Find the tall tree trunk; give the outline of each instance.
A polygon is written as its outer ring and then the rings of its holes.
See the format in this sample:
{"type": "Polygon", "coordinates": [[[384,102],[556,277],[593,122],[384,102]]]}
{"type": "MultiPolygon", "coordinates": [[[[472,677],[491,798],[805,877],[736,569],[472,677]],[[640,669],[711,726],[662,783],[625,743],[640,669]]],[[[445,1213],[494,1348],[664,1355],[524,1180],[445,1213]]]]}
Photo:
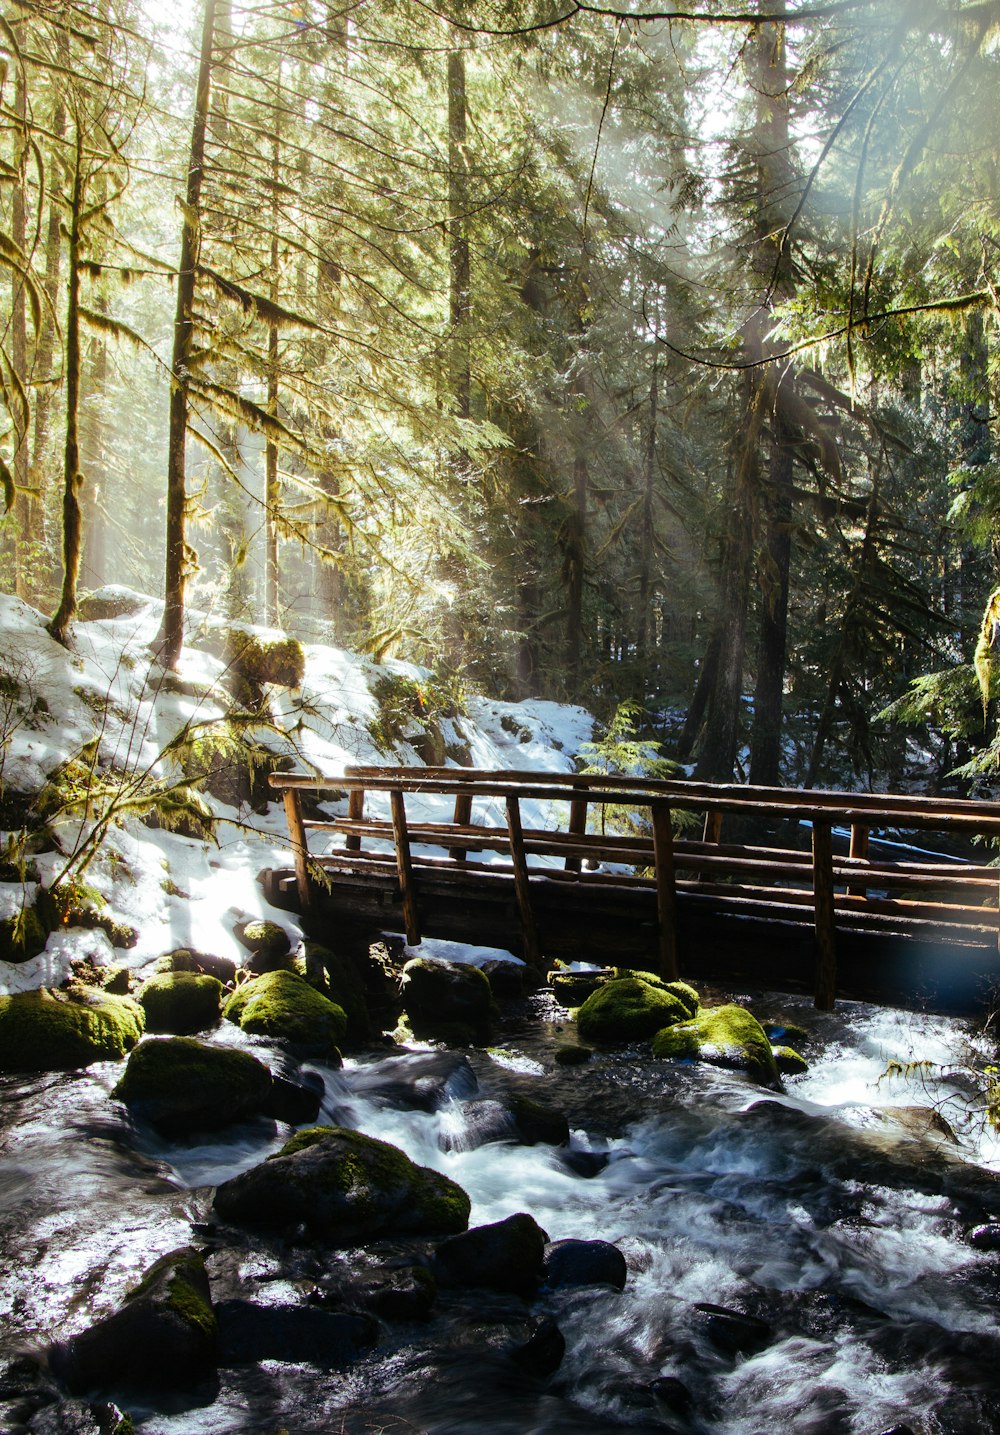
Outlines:
{"type": "Polygon", "coordinates": [[[792,480],[793,476],[792,435],[780,414],[780,397],[774,418],[769,467],[768,504],[769,508],[753,723],[751,732],[750,783],[760,785],[778,785],[780,770],[782,705],[787,656],[787,638],[792,538],[792,480]]]}
{"type": "Polygon", "coordinates": [[[449,299],[451,334],[451,385],[456,414],[466,420],[471,414],[471,373],[470,352],[471,272],[468,230],[468,168],[467,135],[466,62],[464,50],[456,49],[448,55],[448,177],[449,299]]]}
{"type": "Polygon", "coordinates": [[[652,590],[652,571],[654,551],[654,507],[658,405],[658,370],[657,355],[654,351],[649,394],[649,423],[645,459],[644,488],[640,541],[638,606],[636,648],[640,664],[644,664],[647,656],[652,590]]]}
{"type": "Polygon", "coordinates": [[[188,422],[188,363],[193,339],[193,312],[199,244],[199,218],[211,84],[216,0],[204,0],[199,70],[193,120],[177,286],[172,358],[167,470],[167,504],[165,560],[165,607],[158,645],[160,659],[166,668],[176,669],[182,648],[188,552],[186,537],[187,500],[186,483],[186,445],[188,422]]]}
{"type": "MultiPolygon", "coordinates": [[[[84,491],[86,542],[81,571],[86,585],[97,588],[107,582],[107,528],[106,505],[108,474],[108,459],[104,418],[108,364],[107,339],[102,335],[95,335],[91,340],[84,373],[85,389],[82,406],[82,429],[81,442],[84,466],[89,478],[84,491]]],[[[100,313],[108,313],[109,306],[106,298],[99,296],[93,303],[100,313]]]]}
{"type": "MultiPolygon", "coordinates": [[[[278,475],[279,449],[274,437],[267,435],[265,461],[265,622],[278,626],[279,619],[278,519],[280,506],[280,491],[278,475]]],[[[272,197],[270,256],[270,300],[276,304],[279,296],[279,249],[277,231],[279,216],[278,190],[281,173],[281,63],[279,59],[273,124],[271,167],[272,197]]],[[[267,413],[277,419],[279,403],[279,326],[273,319],[268,325],[267,413]]]]}
{"type": "MultiPolygon", "coordinates": [[[[28,354],[25,279],[12,270],[11,357],[14,381],[20,391],[15,390],[11,408],[14,428],[13,474],[17,502],[18,532],[15,550],[15,591],[20,597],[31,597],[26,575],[32,571],[31,548],[33,538],[28,517],[29,440],[30,409],[28,401],[28,354]]],[[[27,116],[26,80],[22,66],[17,65],[14,78],[15,174],[11,208],[11,237],[19,254],[27,250],[27,188],[26,165],[28,145],[26,120],[27,116]]]]}
{"type": "Polygon", "coordinates": [[[63,577],[59,606],[47,628],[54,639],[65,645],[77,608],[77,593],[82,547],[82,515],[80,497],[83,481],[80,465],[79,434],[79,415],[81,364],[80,323],[80,281],[81,229],[84,207],[84,141],[81,118],[78,113],[75,124],[75,161],[68,242],[67,311],[65,341],[65,391],[66,417],[63,482],[63,577]]]}
{"type": "Polygon", "coordinates": [[[564,568],[565,574],[567,612],[566,625],[566,653],[567,687],[571,696],[578,696],[581,681],[584,577],[585,567],[588,470],[586,459],[583,455],[577,455],[574,465],[573,507],[566,524],[564,568]]]}

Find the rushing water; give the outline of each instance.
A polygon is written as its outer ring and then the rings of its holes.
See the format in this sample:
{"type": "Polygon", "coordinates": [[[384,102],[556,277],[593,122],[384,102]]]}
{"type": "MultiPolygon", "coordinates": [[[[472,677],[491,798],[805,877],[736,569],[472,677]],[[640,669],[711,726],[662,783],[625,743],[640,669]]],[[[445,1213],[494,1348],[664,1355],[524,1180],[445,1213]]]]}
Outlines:
{"type": "MultiPolygon", "coordinates": [[[[714,1068],[658,1063],[636,1050],[603,1054],[582,1068],[556,1066],[554,1046],[573,1030],[546,996],[503,1028],[500,1048],[444,1062],[442,1102],[435,1110],[413,1109],[395,1057],[375,1054],[336,1071],[313,1068],[325,1081],[324,1119],[382,1137],[457,1180],[473,1198],[472,1225],[528,1210],[554,1239],[573,1236],[617,1241],[630,1272],[623,1293],[602,1286],[544,1292],[533,1302],[482,1291],[442,1291],[431,1319],[383,1325],[376,1350],[343,1372],[270,1362],[223,1368],[217,1386],[188,1409],[130,1407],[146,1435],[302,1432],[598,1432],[617,1428],[713,1435],[873,1435],[902,1426],[919,1435],[987,1435],[1000,1429],[1000,1256],[972,1246],[970,1230],[1000,1212],[1000,1153],[967,1101],[963,1028],[957,1021],[850,1005],[822,1016],[797,999],[759,1001],[756,1009],[809,1027],[811,1069],[773,1094],[714,1068]],[[566,1110],[574,1133],[569,1150],[515,1144],[504,1136],[502,1097],[515,1088],[566,1110]],[[531,1376],[509,1358],[544,1315],[553,1318],[566,1339],[566,1357],[552,1376],[531,1376]],[[705,1304],[758,1318],[759,1341],[732,1341],[705,1304]],[[885,1077],[889,1061],[934,1063],[885,1077]],[[955,1134],[927,1116],[937,1104],[955,1134]]],[[[235,1293],[269,1304],[299,1302],[346,1271],[413,1256],[414,1243],[384,1242],[364,1253],[328,1252],[230,1236],[212,1227],[209,1186],[269,1154],[288,1133],[265,1121],[198,1145],[169,1145],[131,1127],[109,1093],[118,1070],[96,1066],[85,1074],[6,1079],[2,1085],[0,1292],[4,1354],[72,1332],[112,1308],[153,1257],[193,1238],[205,1242],[215,1298],[235,1293]]]]}

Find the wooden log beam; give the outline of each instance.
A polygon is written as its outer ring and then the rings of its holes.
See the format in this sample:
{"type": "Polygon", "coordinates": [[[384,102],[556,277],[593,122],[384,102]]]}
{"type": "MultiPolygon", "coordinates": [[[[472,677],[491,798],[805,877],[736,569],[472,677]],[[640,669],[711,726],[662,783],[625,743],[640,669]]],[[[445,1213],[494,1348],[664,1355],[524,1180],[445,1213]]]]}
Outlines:
{"type": "Polygon", "coordinates": [[[835,1003],[836,978],[835,919],[831,824],[827,821],[813,823],[813,884],[816,950],[815,1006],[821,1010],[832,1010],[835,1003]]]}
{"type": "MultiPolygon", "coordinates": [[[[468,828],[471,821],[473,799],[471,793],[459,793],[455,799],[453,814],[453,825],[457,828],[468,828]]],[[[467,857],[467,847],[451,847],[448,856],[455,862],[464,862],[467,857]]]]}
{"type": "MultiPolygon", "coordinates": [[[[586,833],[588,806],[586,798],[577,797],[571,802],[568,826],[568,835],[573,836],[578,836],[586,833]]],[[[565,861],[565,870],[577,872],[581,871],[582,859],[578,856],[568,856],[565,861]]]]}
{"type": "Polygon", "coordinates": [[[676,904],[676,892],[671,808],[665,803],[653,803],[652,816],[659,941],[660,974],[668,981],[678,980],[676,904]]]}
{"type": "MultiPolygon", "coordinates": [[[[350,790],[348,801],[348,820],[359,822],[364,818],[365,790],[360,788],[350,790]]],[[[361,851],[361,834],[352,834],[347,837],[345,845],[348,851],[361,851]]]]}
{"type": "MultiPolygon", "coordinates": [[[[870,830],[864,823],[853,822],[851,828],[849,855],[852,861],[862,861],[868,859],[870,830]]],[[[862,897],[866,896],[867,890],[866,885],[855,882],[849,885],[847,889],[848,895],[862,897]]]]}
{"type": "Polygon", "coordinates": [[[543,961],[531,900],[530,885],[526,861],[519,803],[517,796],[508,796],[506,800],[507,825],[516,894],[526,961],[535,968],[541,969],[543,961]]]}
{"type": "Polygon", "coordinates": [[[398,879],[400,885],[407,943],[412,946],[418,945],[421,939],[412,862],[403,791],[392,790],[390,797],[398,879]]]}
{"type": "Polygon", "coordinates": [[[303,914],[309,913],[314,905],[308,868],[309,856],[306,833],[303,825],[299,793],[295,790],[287,790],[284,794],[284,805],[292,848],[299,904],[303,914]]]}

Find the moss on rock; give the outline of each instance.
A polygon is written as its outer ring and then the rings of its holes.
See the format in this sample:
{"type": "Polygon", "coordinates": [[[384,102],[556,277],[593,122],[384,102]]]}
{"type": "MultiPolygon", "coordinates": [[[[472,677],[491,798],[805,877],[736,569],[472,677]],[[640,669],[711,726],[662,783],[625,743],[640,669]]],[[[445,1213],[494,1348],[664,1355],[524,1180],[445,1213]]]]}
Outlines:
{"type": "Polygon", "coordinates": [[[778,1072],[783,1075],[796,1075],[801,1074],[808,1070],[808,1063],[791,1046],[785,1045],[772,1046],[772,1052],[778,1072]]]}
{"type": "Polygon", "coordinates": [[[321,944],[307,941],[304,945],[304,956],[307,978],[317,989],[344,1010],[347,1020],[347,1038],[351,1043],[360,1044],[371,1036],[371,1024],[364,981],[350,958],[334,952],[321,944]]]}
{"type": "Polygon", "coordinates": [[[711,1064],[743,1071],[762,1084],[774,1087],[781,1083],[769,1041],[755,1017],[744,1008],[734,1004],[704,1009],[692,1020],[668,1026],[653,1038],[653,1055],[664,1058],[703,1061],[711,1064]]]}
{"type": "Polygon", "coordinates": [[[247,1052],[203,1043],[187,1036],[144,1041],[134,1050],[112,1094],[125,1103],[134,1116],[166,1134],[184,1133],[190,1130],[216,1129],[262,1112],[270,1105],[273,1079],[267,1067],[247,1052]]]}
{"type": "Polygon", "coordinates": [[[475,1037],[484,1037],[488,1029],[492,1011],[492,990],[487,977],[475,966],[437,959],[415,958],[404,964],[402,976],[402,1002],[415,1034],[453,1039],[456,1027],[475,1037]]]}
{"type": "Polygon", "coordinates": [[[690,1017],[689,1005],[672,992],[639,976],[616,977],[595,990],[578,1010],[577,1021],[579,1034],[586,1041],[628,1041],[648,1038],[672,1022],[685,1021],[690,1017]]]}
{"type": "Polygon", "coordinates": [[[343,1008],[317,992],[303,977],[287,971],[272,971],[245,982],[224,1002],[223,1015],[249,1033],[284,1040],[322,1055],[334,1055],[344,1040],[347,1028],[347,1018],[343,1008]]]}
{"type": "Polygon", "coordinates": [[[168,972],[154,976],[144,983],[136,995],[145,1012],[147,1031],[188,1035],[216,1026],[220,1020],[223,986],[217,978],[192,972],[168,972]]]}
{"type": "Polygon", "coordinates": [[[383,1234],[450,1234],[466,1229],[470,1210],[469,1198],[460,1186],[432,1169],[418,1166],[394,1146],[354,1131],[333,1127],[314,1127],[298,1132],[280,1151],[256,1167],[218,1186],[214,1207],[222,1218],[257,1228],[305,1227],[312,1235],[339,1246],[353,1245],[383,1234]]]}
{"type": "Polygon", "coordinates": [[[76,983],[64,991],[46,988],[0,997],[0,1071],[36,1071],[73,1069],[101,1060],[119,1060],[139,1041],[145,1025],[142,1007],[129,997],[115,995],[97,988],[76,983]]]}
{"type": "Polygon", "coordinates": [[[280,968],[291,969],[294,963],[291,953],[291,941],[285,929],[278,923],[265,919],[236,923],[234,930],[235,937],[251,954],[250,968],[259,974],[280,968]]]}
{"type": "Polygon", "coordinates": [[[570,1066],[583,1065],[590,1061],[594,1053],[592,1048],[578,1043],[564,1042],[557,1046],[554,1053],[554,1060],[557,1065],[564,1066],[570,1066]]]}
{"type": "Polygon", "coordinates": [[[46,928],[33,905],[25,905],[18,911],[0,919],[0,960],[16,964],[29,960],[44,950],[48,934],[46,928]]]}

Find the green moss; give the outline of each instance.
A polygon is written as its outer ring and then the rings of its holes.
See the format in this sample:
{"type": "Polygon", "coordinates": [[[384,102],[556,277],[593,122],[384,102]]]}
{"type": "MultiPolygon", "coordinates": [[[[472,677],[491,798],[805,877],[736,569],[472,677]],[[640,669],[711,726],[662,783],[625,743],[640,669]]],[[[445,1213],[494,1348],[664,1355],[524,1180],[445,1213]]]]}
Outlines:
{"type": "Polygon", "coordinates": [[[203,1259],[194,1248],[188,1247],[167,1254],[146,1271],[138,1285],[131,1290],[126,1297],[127,1302],[157,1295],[162,1290],[165,1294],[167,1307],[208,1342],[214,1342],[217,1337],[217,1321],[208,1296],[208,1282],[203,1259]]]}
{"type": "Polygon", "coordinates": [[[736,1005],[728,1005],[703,1009],[689,1022],[669,1026],[654,1037],[653,1052],[655,1056],[676,1059],[695,1059],[721,1066],[745,1071],[756,1080],[767,1085],[779,1085],[779,1076],[769,1041],[760,1025],[750,1012],[736,1005]]]}
{"type": "Polygon", "coordinates": [[[223,1015],[249,1033],[275,1038],[283,1038],[300,1045],[331,1053],[343,1043],[347,1027],[347,1018],[343,1008],[315,991],[302,977],[286,971],[271,971],[242,984],[224,1004],[223,1015]]]}
{"type": "Polygon", "coordinates": [[[137,995],[145,1013],[147,1030],[151,1032],[170,1032],[180,1034],[191,1034],[216,1026],[220,1020],[223,985],[217,978],[192,972],[179,971],[156,975],[143,984],[137,995]]]}
{"type": "Polygon", "coordinates": [[[0,1071],[34,1071],[74,1069],[101,1060],[119,1060],[137,1043],[144,1029],[144,1016],[141,1006],[129,997],[117,996],[89,986],[75,984],[66,991],[44,989],[0,997],[0,1071]]]}
{"type": "Polygon", "coordinates": [[[700,1008],[700,995],[694,987],[681,980],[667,981],[655,972],[617,967],[613,969],[608,980],[627,979],[639,980],[657,989],[672,993],[686,1008],[688,1017],[693,1017],[700,1008]]]}
{"type": "Polygon", "coordinates": [[[305,655],[301,642],[293,637],[269,638],[241,629],[231,631],[227,650],[230,664],[244,678],[255,685],[267,683],[292,688],[300,686],[305,672],[305,655]]]}
{"type": "Polygon", "coordinates": [[[143,1041],[131,1054],[125,1071],[112,1094],[125,1103],[136,1116],[169,1133],[191,1129],[214,1129],[259,1112],[269,1100],[272,1084],[270,1072],[261,1062],[246,1052],[201,1042],[186,1036],[143,1041]]]}
{"type": "Polygon", "coordinates": [[[25,905],[17,912],[0,920],[0,960],[12,963],[18,963],[28,960],[43,951],[47,940],[47,932],[34,906],[25,905]]]}
{"type": "Polygon", "coordinates": [[[576,1014],[580,1037],[587,1041],[621,1041],[640,1040],[654,1035],[657,1031],[673,1022],[686,1020],[689,1016],[688,1006],[678,996],[662,987],[637,977],[630,976],[611,980],[593,992],[576,1014]]]}
{"type": "Polygon", "coordinates": [[[307,942],[303,945],[306,971],[321,971],[323,975],[323,986],[311,982],[324,995],[344,1009],[347,1019],[347,1037],[356,1044],[366,1040],[372,1034],[365,985],[353,962],[317,943],[307,942]]]}
{"type": "Polygon", "coordinates": [[[564,1066],[570,1066],[581,1065],[589,1062],[594,1054],[592,1048],[576,1043],[562,1043],[556,1047],[554,1054],[554,1060],[557,1065],[564,1066]]]}
{"type": "Polygon", "coordinates": [[[796,1075],[801,1074],[808,1070],[808,1063],[789,1045],[779,1045],[772,1048],[772,1052],[778,1072],[783,1075],[796,1075]]]}

